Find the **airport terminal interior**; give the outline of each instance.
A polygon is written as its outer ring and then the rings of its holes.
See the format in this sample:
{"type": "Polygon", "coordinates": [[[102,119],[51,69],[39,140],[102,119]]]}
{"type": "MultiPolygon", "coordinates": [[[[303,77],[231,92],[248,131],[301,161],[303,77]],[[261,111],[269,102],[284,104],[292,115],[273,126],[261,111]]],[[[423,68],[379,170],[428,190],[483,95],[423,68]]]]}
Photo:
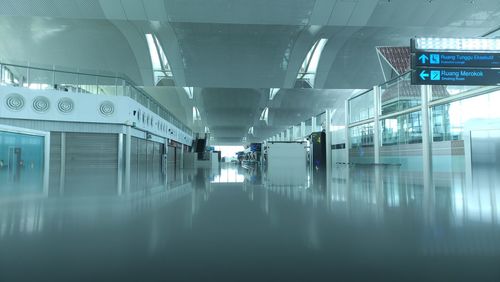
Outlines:
{"type": "Polygon", "coordinates": [[[0,281],[478,281],[500,281],[500,21],[500,0],[0,0],[0,281]]]}

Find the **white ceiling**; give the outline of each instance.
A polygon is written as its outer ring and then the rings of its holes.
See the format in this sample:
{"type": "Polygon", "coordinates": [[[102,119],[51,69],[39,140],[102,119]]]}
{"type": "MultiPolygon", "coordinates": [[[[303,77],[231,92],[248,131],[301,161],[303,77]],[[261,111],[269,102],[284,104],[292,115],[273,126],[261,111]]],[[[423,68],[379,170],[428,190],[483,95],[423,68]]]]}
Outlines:
{"type": "Polygon", "coordinates": [[[305,117],[324,110],[312,101],[328,96],[328,105],[334,106],[354,89],[369,88],[383,81],[374,46],[407,46],[412,36],[435,36],[472,37],[479,36],[500,26],[500,1],[494,0],[238,0],[0,0],[0,60],[69,69],[124,74],[141,86],[153,87],[153,76],[145,34],[154,33],[158,37],[171,65],[176,86],[197,86],[195,101],[182,101],[182,90],[147,89],[171,108],[173,112],[189,124],[191,107],[195,104],[206,119],[195,127],[209,125],[215,138],[228,143],[242,138],[250,126],[254,125],[256,138],[267,137],[305,117]],[[269,103],[266,99],[268,88],[293,88],[297,73],[309,49],[319,37],[329,39],[322,54],[315,83],[315,88],[328,90],[287,90],[271,106],[270,118],[275,124],[263,125],[258,122],[260,111],[269,103]],[[301,101],[298,105],[284,103],[293,100],[301,101]]]}

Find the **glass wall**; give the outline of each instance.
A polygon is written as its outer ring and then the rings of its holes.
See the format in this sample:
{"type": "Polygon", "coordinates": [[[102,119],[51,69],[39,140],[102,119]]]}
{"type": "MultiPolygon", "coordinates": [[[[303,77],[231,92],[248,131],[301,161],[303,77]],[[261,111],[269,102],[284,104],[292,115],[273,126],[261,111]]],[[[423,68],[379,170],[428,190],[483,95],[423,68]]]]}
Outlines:
{"type": "Polygon", "coordinates": [[[381,120],[382,142],[382,146],[394,145],[403,144],[407,144],[422,143],[422,128],[421,111],[411,113],[402,115],[381,120]]]}
{"type": "Polygon", "coordinates": [[[352,123],[369,119],[374,117],[374,96],[373,91],[369,91],[357,97],[350,100],[349,103],[349,114],[350,112],[349,121],[352,123]]]}
{"type": "Polygon", "coordinates": [[[350,128],[349,131],[350,142],[349,153],[350,162],[360,164],[374,164],[374,122],[350,128]]]}
{"type": "Polygon", "coordinates": [[[306,119],[305,124],[306,129],[305,132],[306,130],[306,135],[308,135],[312,133],[312,120],[311,118],[307,120],[306,119]]]}
{"type": "Polygon", "coordinates": [[[500,90],[467,99],[457,101],[447,104],[435,106],[432,109],[432,132],[434,141],[464,140],[464,129],[467,127],[473,127],[477,124],[484,124],[486,120],[494,121],[500,119],[500,111],[497,106],[500,105],[500,90]]]}
{"type": "Polygon", "coordinates": [[[385,115],[398,112],[415,107],[421,105],[421,87],[419,86],[411,85],[411,77],[408,75],[404,75],[394,80],[381,85],[381,115],[385,115]]]}
{"type": "Polygon", "coordinates": [[[316,117],[316,121],[315,130],[317,131],[321,131],[325,128],[326,124],[326,114],[325,112],[317,116],[316,117]]]}
{"type": "Polygon", "coordinates": [[[422,125],[421,112],[419,111],[405,114],[393,117],[380,120],[381,135],[380,162],[386,164],[394,164],[399,165],[403,168],[418,171],[422,170],[423,161],[422,154],[422,125]]]}
{"type": "Polygon", "coordinates": [[[485,87],[477,86],[447,86],[436,85],[432,86],[432,91],[431,100],[434,101],[438,100],[463,93],[480,89],[484,88],[485,87]]]}
{"type": "Polygon", "coordinates": [[[22,194],[29,193],[39,193],[43,192],[44,151],[44,137],[40,136],[36,136],[0,131],[0,194],[5,193],[18,193],[22,194]]]}

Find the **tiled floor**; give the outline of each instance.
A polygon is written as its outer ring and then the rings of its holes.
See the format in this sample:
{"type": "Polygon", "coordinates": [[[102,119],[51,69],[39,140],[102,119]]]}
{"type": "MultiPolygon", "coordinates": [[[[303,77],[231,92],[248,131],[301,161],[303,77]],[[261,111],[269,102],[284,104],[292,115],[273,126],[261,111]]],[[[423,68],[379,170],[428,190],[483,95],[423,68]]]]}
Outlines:
{"type": "Polygon", "coordinates": [[[286,281],[500,281],[500,212],[496,205],[500,202],[500,187],[468,187],[463,175],[438,176],[440,185],[424,186],[419,174],[405,172],[396,167],[339,166],[326,176],[288,170],[264,171],[227,165],[218,170],[184,170],[171,187],[160,187],[131,195],[72,197],[14,196],[0,198],[0,281],[286,281]]]}

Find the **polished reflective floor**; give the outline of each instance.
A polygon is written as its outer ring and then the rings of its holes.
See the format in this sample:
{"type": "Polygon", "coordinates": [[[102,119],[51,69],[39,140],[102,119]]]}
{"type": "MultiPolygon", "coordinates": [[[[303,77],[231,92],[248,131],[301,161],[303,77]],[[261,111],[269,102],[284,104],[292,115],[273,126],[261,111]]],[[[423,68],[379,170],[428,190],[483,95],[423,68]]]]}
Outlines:
{"type": "Polygon", "coordinates": [[[115,196],[93,194],[76,196],[54,195],[3,195],[0,199],[0,281],[392,281],[500,281],[500,211],[497,206],[500,201],[500,186],[468,186],[465,175],[436,175],[434,185],[424,185],[421,174],[402,171],[399,167],[369,166],[336,166],[331,173],[312,173],[284,168],[277,170],[240,167],[228,164],[216,169],[185,170],[176,172],[176,179],[166,186],[115,196]]]}

